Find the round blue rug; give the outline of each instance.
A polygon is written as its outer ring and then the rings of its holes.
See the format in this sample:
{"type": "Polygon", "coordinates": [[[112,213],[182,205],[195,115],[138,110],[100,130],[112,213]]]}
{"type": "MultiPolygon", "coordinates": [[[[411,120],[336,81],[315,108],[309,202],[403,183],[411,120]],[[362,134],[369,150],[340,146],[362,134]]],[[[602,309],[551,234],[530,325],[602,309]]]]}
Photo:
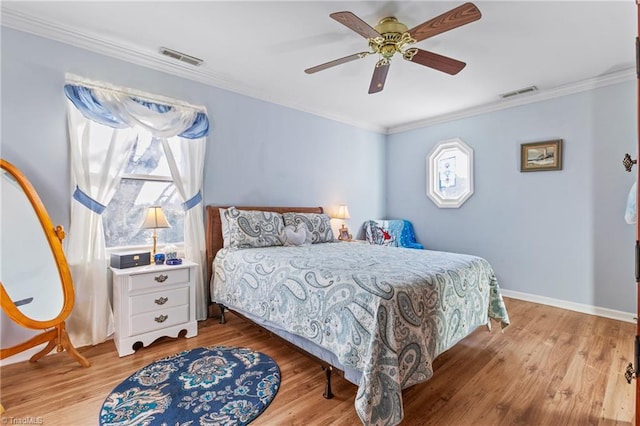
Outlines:
{"type": "Polygon", "coordinates": [[[155,425],[180,426],[246,425],[261,414],[275,397],[280,383],[280,371],[274,360],[265,354],[248,349],[218,346],[192,349],[159,360],[137,371],[117,386],[106,399],[100,411],[99,425],[155,425]]]}

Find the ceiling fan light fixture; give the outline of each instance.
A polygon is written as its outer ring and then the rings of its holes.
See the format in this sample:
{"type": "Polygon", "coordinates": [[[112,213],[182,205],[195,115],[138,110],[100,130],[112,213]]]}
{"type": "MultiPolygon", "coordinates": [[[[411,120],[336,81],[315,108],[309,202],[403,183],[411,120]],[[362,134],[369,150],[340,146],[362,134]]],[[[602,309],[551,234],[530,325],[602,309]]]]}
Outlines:
{"type": "Polygon", "coordinates": [[[204,61],[202,59],[171,49],[164,47],[160,47],[159,51],[161,54],[180,61],[194,66],[198,66],[202,65],[204,61]]]}
{"type": "Polygon", "coordinates": [[[368,94],[380,92],[383,88],[392,58],[397,52],[407,61],[452,75],[458,74],[466,65],[464,62],[435,53],[408,46],[418,42],[480,19],[481,13],[473,3],[465,3],[411,29],[394,17],[390,16],[383,18],[374,28],[350,11],[344,11],[331,13],[330,17],[368,40],[369,51],[351,55],[305,69],[305,73],[310,74],[338,65],[358,59],[370,54],[379,54],[379,59],[375,66],[368,94]]]}
{"type": "Polygon", "coordinates": [[[398,21],[396,17],[390,16],[391,17],[386,17],[380,20],[378,24],[374,28],[378,33],[382,35],[387,34],[402,34],[408,31],[408,27],[403,23],[398,21]]]}
{"type": "Polygon", "coordinates": [[[528,87],[527,87],[506,93],[500,94],[500,98],[504,99],[524,94],[533,92],[538,90],[537,86],[533,85],[528,87]]]}

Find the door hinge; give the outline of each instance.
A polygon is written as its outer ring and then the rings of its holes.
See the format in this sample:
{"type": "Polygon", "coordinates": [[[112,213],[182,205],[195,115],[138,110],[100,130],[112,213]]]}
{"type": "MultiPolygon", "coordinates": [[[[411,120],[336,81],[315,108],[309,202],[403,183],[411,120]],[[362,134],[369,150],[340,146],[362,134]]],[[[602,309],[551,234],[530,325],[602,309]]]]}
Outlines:
{"type": "Polygon", "coordinates": [[[640,241],[636,240],[635,249],[635,275],[636,283],[640,282],[640,241]]]}

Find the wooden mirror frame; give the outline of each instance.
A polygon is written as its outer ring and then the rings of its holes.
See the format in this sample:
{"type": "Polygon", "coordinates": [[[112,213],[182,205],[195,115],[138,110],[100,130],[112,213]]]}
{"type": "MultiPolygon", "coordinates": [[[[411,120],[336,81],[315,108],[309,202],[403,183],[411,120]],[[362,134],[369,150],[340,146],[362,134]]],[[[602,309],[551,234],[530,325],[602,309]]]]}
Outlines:
{"type": "Polygon", "coordinates": [[[59,225],[54,227],[46,210],[35,189],[24,175],[17,168],[7,161],[0,159],[0,168],[10,174],[19,185],[30,202],[42,227],[44,233],[48,242],[58,270],[63,296],[63,305],[59,315],[49,320],[43,321],[31,319],[20,311],[5,289],[4,285],[0,281],[0,305],[9,318],[18,324],[26,328],[38,330],[48,330],[41,334],[37,335],[26,341],[8,348],[0,348],[0,360],[44,343],[49,342],[43,349],[31,357],[29,361],[34,362],[46,355],[55,347],[58,352],[65,350],[84,367],[90,367],[89,361],[79,353],[71,343],[66,330],[64,321],[70,314],[74,304],[74,289],[71,275],[62,246],[62,241],[65,235],[63,227],[59,225]]]}

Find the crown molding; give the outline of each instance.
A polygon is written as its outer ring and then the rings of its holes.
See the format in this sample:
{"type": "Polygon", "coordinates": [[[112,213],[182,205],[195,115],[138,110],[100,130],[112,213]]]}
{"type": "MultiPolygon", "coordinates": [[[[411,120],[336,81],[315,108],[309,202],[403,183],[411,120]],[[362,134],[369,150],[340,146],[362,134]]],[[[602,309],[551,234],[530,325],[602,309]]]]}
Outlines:
{"type": "Polygon", "coordinates": [[[262,89],[236,81],[226,76],[206,68],[200,68],[189,66],[177,61],[172,61],[161,56],[156,51],[150,51],[134,44],[111,40],[98,34],[85,31],[81,32],[74,28],[10,9],[5,3],[1,8],[2,26],[56,41],[96,53],[114,58],[222,89],[318,116],[381,134],[385,133],[387,129],[383,126],[351,119],[351,118],[312,109],[291,98],[284,97],[280,94],[266,92],[262,89]]]}
{"type": "Polygon", "coordinates": [[[385,133],[392,134],[466,118],[482,114],[560,97],[598,88],[631,80],[636,78],[635,69],[630,68],[621,71],[615,72],[546,90],[538,91],[513,98],[480,105],[466,109],[426,119],[387,128],[385,133]]]}

